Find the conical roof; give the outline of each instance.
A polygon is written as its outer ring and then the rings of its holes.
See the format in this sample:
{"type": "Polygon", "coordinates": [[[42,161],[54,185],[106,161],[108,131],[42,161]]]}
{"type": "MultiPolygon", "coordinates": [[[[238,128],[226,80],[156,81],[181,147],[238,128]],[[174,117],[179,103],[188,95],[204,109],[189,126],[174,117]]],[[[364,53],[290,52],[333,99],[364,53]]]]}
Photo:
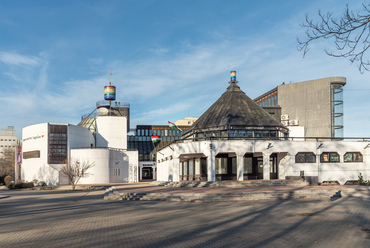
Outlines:
{"type": "MultiPolygon", "coordinates": [[[[187,133],[202,130],[202,131],[211,130],[240,129],[247,128],[245,129],[266,130],[278,130],[286,132],[286,127],[280,123],[244,93],[236,83],[238,81],[229,81],[230,85],[227,90],[192,126],[187,133]]],[[[189,135],[183,134],[187,136],[189,135]]]]}

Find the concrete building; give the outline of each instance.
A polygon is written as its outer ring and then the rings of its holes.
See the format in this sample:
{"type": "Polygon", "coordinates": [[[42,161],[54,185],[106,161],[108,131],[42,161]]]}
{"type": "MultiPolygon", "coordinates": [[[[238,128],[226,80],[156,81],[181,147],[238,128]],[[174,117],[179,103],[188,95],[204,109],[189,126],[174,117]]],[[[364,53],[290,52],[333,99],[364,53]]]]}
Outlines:
{"type": "MultiPolygon", "coordinates": [[[[230,85],[225,92],[194,124],[188,131],[183,134],[181,140],[174,142],[159,150],[157,154],[158,181],[192,181],[245,180],[262,179],[266,180],[277,179],[298,178],[302,177],[313,183],[328,181],[334,181],[342,184],[352,180],[357,180],[360,172],[365,179],[370,179],[370,143],[366,139],[346,140],[332,139],[333,130],[332,117],[326,118],[327,126],[321,130],[305,132],[317,138],[308,138],[303,135],[297,139],[289,135],[289,128],[283,124],[252,100],[239,88],[235,76],[229,81],[230,85]]],[[[345,78],[330,78],[317,82],[326,82],[326,94],[336,94],[336,89],[341,89],[345,82],[345,78]]],[[[333,97],[325,100],[327,111],[330,117],[337,99],[333,97]]],[[[289,112],[293,118],[298,119],[305,115],[296,110],[296,116],[289,112]]],[[[312,129],[308,119],[302,119],[302,123],[312,129]]],[[[276,90],[267,95],[271,99],[277,95],[276,90]]],[[[317,95],[316,99],[320,101],[325,99],[324,95],[317,95]]],[[[314,121],[320,122],[307,113],[314,121]]],[[[282,114],[287,110],[281,107],[282,114]]],[[[284,92],[285,85],[279,93],[284,92]]],[[[297,94],[302,94],[297,88],[297,94]]],[[[296,84],[300,87],[304,84],[296,84]]],[[[300,89],[304,91],[305,87],[300,89]]],[[[303,94],[312,94],[307,92],[303,94]]]]}
{"type": "Polygon", "coordinates": [[[17,136],[15,135],[15,131],[13,126],[8,126],[7,129],[0,129],[0,158],[3,153],[3,149],[8,148],[15,148],[17,145],[17,136]]]}
{"type": "Polygon", "coordinates": [[[297,126],[304,127],[306,137],[326,137],[339,138],[343,137],[343,87],[346,83],[346,78],[342,77],[330,77],[326,78],[300,82],[287,84],[284,83],[254,99],[256,103],[267,111],[286,126],[297,126]]]}

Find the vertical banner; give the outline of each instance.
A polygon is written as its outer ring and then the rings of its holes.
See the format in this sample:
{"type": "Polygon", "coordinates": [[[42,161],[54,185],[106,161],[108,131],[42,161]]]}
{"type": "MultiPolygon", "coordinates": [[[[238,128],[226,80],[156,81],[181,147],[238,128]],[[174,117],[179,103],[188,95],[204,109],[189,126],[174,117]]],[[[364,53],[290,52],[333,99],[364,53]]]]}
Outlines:
{"type": "Polygon", "coordinates": [[[17,149],[17,162],[18,166],[20,164],[22,164],[22,146],[18,146],[17,149]]]}

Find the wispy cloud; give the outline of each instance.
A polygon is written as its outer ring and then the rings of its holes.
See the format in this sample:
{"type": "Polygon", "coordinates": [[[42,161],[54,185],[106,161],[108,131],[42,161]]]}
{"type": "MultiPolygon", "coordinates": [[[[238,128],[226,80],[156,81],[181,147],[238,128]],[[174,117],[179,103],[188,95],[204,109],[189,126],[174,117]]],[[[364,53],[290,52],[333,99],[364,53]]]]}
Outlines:
{"type": "Polygon", "coordinates": [[[4,52],[0,52],[0,61],[8,65],[12,65],[19,66],[23,65],[32,66],[38,66],[40,62],[40,61],[37,57],[31,56],[26,56],[16,53],[4,52]]]}

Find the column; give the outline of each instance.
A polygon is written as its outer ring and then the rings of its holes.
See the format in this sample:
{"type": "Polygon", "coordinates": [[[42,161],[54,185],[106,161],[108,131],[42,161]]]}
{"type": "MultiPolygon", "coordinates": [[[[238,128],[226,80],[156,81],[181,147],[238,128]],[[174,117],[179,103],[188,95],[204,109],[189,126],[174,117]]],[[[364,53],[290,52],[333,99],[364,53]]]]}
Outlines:
{"type": "Polygon", "coordinates": [[[270,154],[267,154],[263,153],[263,179],[266,180],[270,180],[270,154]]]}
{"type": "Polygon", "coordinates": [[[243,176],[244,172],[244,154],[237,154],[237,179],[238,181],[242,181],[244,180],[243,176]]]}
{"type": "Polygon", "coordinates": [[[215,158],[213,154],[213,152],[211,152],[209,156],[207,158],[207,181],[215,181],[215,158]]]}

